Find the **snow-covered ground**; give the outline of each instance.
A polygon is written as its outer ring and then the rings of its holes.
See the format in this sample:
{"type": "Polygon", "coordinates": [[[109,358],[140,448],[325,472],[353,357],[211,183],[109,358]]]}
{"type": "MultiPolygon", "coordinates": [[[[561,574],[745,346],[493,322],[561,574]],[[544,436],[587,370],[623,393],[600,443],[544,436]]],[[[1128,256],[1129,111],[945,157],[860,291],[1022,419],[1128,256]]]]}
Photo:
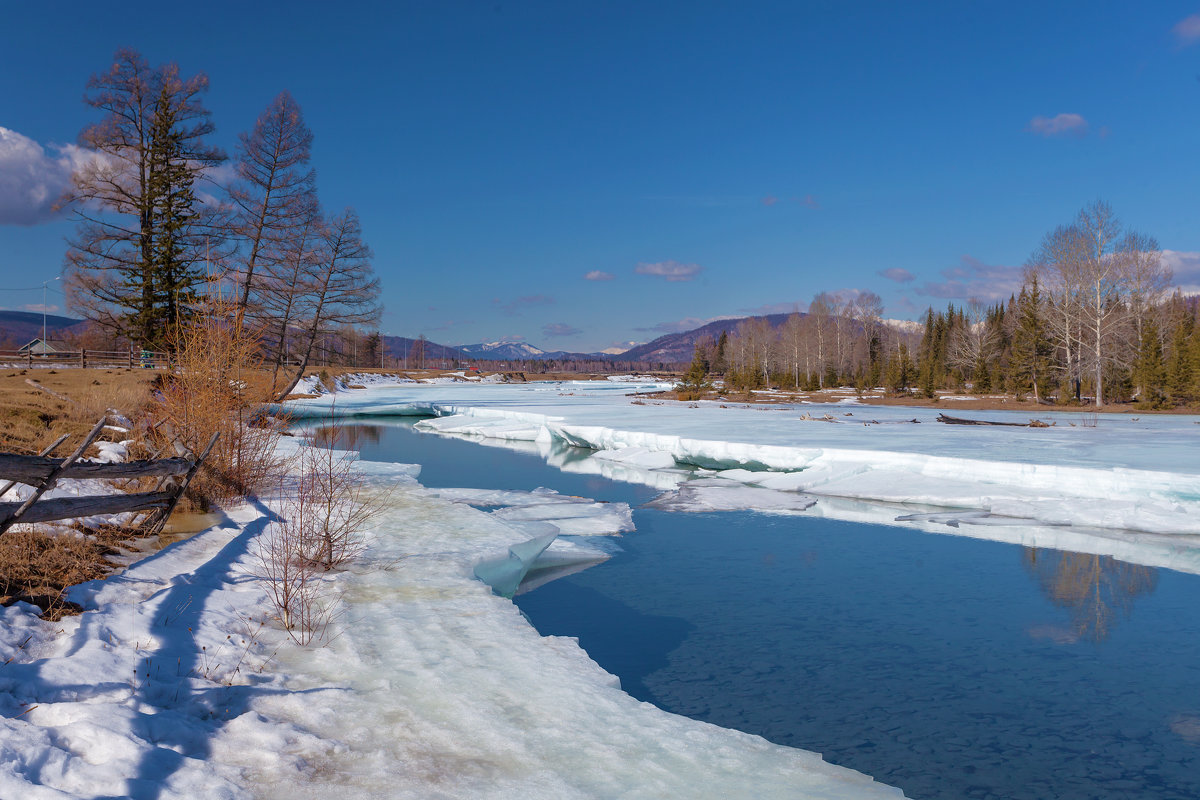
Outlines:
{"type": "Polygon", "coordinates": [[[814,754],[670,714],[629,697],[572,639],[540,636],[512,604],[475,578],[476,570],[533,536],[559,535],[540,567],[559,570],[608,556],[608,536],[631,527],[628,507],[542,493],[423,489],[407,465],[362,463],[373,490],[386,496],[386,512],[374,522],[364,559],[326,579],[342,610],[326,646],[301,649],[272,624],[255,557],[256,541],[269,527],[273,511],[260,500],[229,511],[227,521],[139,562],[118,576],[77,587],[70,596],[89,611],[55,624],[40,621],[30,605],[1,609],[0,633],[0,797],[269,798],[327,797],[456,798],[900,797],[900,793],[858,773],[826,764],[814,754]]]}

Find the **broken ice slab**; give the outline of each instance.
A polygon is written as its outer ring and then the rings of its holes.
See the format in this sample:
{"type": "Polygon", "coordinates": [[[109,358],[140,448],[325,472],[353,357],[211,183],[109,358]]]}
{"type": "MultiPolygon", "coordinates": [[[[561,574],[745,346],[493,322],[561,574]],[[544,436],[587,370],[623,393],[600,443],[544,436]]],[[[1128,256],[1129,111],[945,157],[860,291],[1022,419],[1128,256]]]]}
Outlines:
{"type": "Polygon", "coordinates": [[[956,511],[949,512],[915,513],[895,517],[895,521],[900,522],[906,521],[939,523],[956,528],[962,524],[1004,527],[1036,525],[1040,527],[1058,527],[1067,526],[1067,523],[1039,521],[1033,518],[992,514],[985,511],[956,511]]]}
{"type": "Polygon", "coordinates": [[[744,510],[749,509],[763,513],[798,514],[810,508],[817,502],[813,497],[796,492],[782,491],[744,484],[720,478],[705,478],[691,481],[682,485],[675,491],[664,494],[646,504],[647,507],[676,512],[707,512],[744,510]]]}
{"type": "Polygon", "coordinates": [[[492,516],[530,535],[540,535],[551,532],[567,535],[588,536],[613,535],[634,530],[631,512],[628,504],[598,502],[591,499],[560,494],[550,489],[540,488],[531,492],[498,490],[482,490],[453,488],[433,490],[441,497],[451,501],[484,508],[497,507],[491,512],[492,516]]]}
{"type": "Polygon", "coordinates": [[[558,537],[553,533],[537,537],[511,546],[506,556],[485,560],[476,565],[473,572],[476,578],[491,586],[494,591],[502,596],[511,598],[539,555],[558,537]]]}

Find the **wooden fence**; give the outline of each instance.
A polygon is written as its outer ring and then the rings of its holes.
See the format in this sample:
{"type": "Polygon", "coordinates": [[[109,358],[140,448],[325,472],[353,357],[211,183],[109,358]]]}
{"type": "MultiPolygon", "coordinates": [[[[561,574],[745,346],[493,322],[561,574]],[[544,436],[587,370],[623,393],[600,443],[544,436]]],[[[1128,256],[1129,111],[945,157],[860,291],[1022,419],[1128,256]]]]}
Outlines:
{"type": "Polygon", "coordinates": [[[61,368],[80,367],[117,367],[162,369],[171,367],[170,353],[158,351],[123,350],[111,351],[82,349],[78,350],[53,352],[43,354],[10,350],[0,350],[0,365],[6,365],[10,367],[21,366],[28,368],[50,366],[61,368]]]}
{"type": "Polygon", "coordinates": [[[1,496],[17,482],[34,487],[34,492],[22,502],[0,502],[0,535],[17,522],[33,523],[126,512],[152,512],[142,521],[150,533],[160,531],[197,471],[211,451],[220,434],[214,434],[201,454],[176,457],[115,463],[79,462],[81,456],[100,434],[107,422],[102,418],[78,447],[67,458],[60,460],[49,456],[67,437],[61,437],[36,457],[0,452],[0,480],[8,481],[0,487],[1,496]],[[98,479],[117,480],[143,477],[158,477],[155,487],[149,492],[66,497],[41,499],[60,479],[98,479]]]}

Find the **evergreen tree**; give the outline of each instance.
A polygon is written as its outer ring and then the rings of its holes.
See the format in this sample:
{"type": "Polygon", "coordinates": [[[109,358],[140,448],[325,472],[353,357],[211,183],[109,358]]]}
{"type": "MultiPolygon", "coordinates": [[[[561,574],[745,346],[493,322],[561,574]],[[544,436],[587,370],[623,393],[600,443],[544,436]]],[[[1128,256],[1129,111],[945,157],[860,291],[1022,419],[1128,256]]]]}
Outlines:
{"type": "Polygon", "coordinates": [[[190,318],[199,300],[197,288],[205,279],[196,260],[201,254],[194,240],[196,218],[193,169],[187,164],[182,133],[177,126],[178,109],[173,106],[168,88],[164,86],[155,107],[149,154],[149,201],[152,224],[152,241],[149,279],[141,287],[150,300],[130,316],[131,329],[140,331],[139,339],[157,349],[170,349],[180,326],[190,318]]]}
{"type": "Polygon", "coordinates": [[[1142,401],[1154,407],[1159,407],[1164,403],[1167,379],[1158,327],[1152,318],[1147,318],[1143,323],[1138,355],[1134,365],[1132,377],[1135,385],[1140,389],[1139,396],[1142,401]]]}
{"type": "Polygon", "coordinates": [[[89,80],[86,102],[107,115],[81,132],[80,143],[100,155],[83,163],[73,175],[69,200],[78,226],[67,251],[67,279],[71,308],[117,336],[128,336],[143,346],[162,346],[175,322],[187,314],[196,281],[193,267],[203,255],[201,228],[213,221],[213,213],[197,208],[191,186],[195,178],[224,159],[224,153],[203,143],[214,128],[199,98],[209,85],[204,74],[182,79],[175,64],[153,68],[134,50],[118,50],[111,69],[89,80]]]}
{"type": "Polygon", "coordinates": [[[1171,355],[1168,368],[1167,385],[1171,399],[1176,402],[1186,402],[1194,397],[1194,381],[1195,377],[1193,368],[1195,341],[1193,320],[1190,314],[1185,316],[1176,324],[1171,346],[1171,355]]]}
{"type": "Polygon", "coordinates": [[[724,375],[728,369],[727,355],[728,335],[727,331],[722,331],[721,335],[718,341],[715,357],[712,366],[712,371],[720,375],[724,375]]]}
{"type": "Polygon", "coordinates": [[[705,348],[698,342],[695,347],[693,359],[688,370],[680,384],[676,387],[676,391],[692,391],[696,392],[703,391],[711,386],[707,381],[710,365],[706,355],[705,348]]]}
{"type": "Polygon", "coordinates": [[[1027,287],[1023,287],[1017,301],[1017,326],[1014,332],[1010,367],[1013,386],[1018,394],[1032,390],[1035,402],[1040,402],[1047,393],[1049,382],[1051,347],[1042,313],[1042,302],[1037,277],[1033,275],[1027,287]]]}

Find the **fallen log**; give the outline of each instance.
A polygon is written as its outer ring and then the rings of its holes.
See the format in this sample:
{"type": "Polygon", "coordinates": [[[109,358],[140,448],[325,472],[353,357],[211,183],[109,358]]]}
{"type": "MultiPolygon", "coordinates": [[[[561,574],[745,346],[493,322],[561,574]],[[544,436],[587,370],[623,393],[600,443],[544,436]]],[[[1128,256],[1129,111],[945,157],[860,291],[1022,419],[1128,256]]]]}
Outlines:
{"type": "MultiPolygon", "coordinates": [[[[36,523],[104,514],[141,511],[168,507],[176,495],[175,491],[159,491],[150,493],[109,495],[44,499],[31,506],[17,519],[11,522],[36,523]]],[[[19,509],[23,503],[5,502],[0,504],[0,519],[7,518],[19,509]]]]}
{"type": "MultiPolygon", "coordinates": [[[[168,475],[180,475],[186,473],[191,466],[191,461],[181,456],[157,460],[143,460],[115,463],[73,462],[62,470],[57,477],[68,479],[123,479],[139,477],[156,477],[168,475]]],[[[0,478],[17,481],[29,485],[36,485],[46,480],[61,463],[59,459],[6,453],[0,453],[0,478]]]]}
{"type": "Polygon", "coordinates": [[[1031,420],[1027,423],[1007,422],[984,420],[977,420],[953,417],[940,413],[936,421],[947,424],[962,425],[991,426],[1026,427],[1051,427],[1051,425],[1039,420],[1031,420]]]}

